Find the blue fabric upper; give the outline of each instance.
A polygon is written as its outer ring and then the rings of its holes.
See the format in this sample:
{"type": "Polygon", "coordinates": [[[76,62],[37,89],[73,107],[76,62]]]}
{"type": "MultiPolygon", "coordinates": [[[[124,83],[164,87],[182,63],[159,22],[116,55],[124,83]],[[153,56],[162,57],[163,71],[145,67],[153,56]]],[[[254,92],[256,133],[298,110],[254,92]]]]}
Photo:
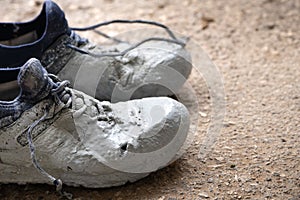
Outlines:
{"type": "Polygon", "coordinates": [[[70,30],[66,19],[64,13],[58,6],[58,5],[50,0],[46,0],[43,5],[41,13],[34,19],[30,21],[22,23],[0,23],[0,41],[9,40],[31,32],[36,31],[38,38],[37,40],[31,43],[28,43],[15,46],[8,46],[0,44],[0,83],[9,81],[16,80],[18,74],[21,66],[30,58],[35,58],[40,59],[44,51],[60,36],[64,34],[70,34],[70,30]]]}

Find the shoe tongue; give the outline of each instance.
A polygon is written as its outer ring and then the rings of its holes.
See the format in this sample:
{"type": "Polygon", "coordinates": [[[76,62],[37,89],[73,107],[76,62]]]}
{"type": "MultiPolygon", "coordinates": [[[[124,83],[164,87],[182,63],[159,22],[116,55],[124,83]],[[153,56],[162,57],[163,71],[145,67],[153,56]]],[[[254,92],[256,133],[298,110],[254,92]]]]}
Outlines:
{"type": "Polygon", "coordinates": [[[22,67],[18,76],[18,83],[21,89],[21,98],[23,99],[37,101],[43,98],[49,94],[49,92],[46,86],[49,85],[48,73],[47,72],[42,66],[40,62],[37,59],[33,58],[29,60],[28,60],[22,67]]]}
{"type": "Polygon", "coordinates": [[[64,12],[63,12],[57,4],[50,0],[47,0],[44,2],[42,14],[44,11],[47,17],[47,25],[46,23],[47,28],[46,39],[49,40],[50,44],[55,40],[61,35],[64,34],[69,33],[69,28],[67,20],[66,20],[64,12]]]}

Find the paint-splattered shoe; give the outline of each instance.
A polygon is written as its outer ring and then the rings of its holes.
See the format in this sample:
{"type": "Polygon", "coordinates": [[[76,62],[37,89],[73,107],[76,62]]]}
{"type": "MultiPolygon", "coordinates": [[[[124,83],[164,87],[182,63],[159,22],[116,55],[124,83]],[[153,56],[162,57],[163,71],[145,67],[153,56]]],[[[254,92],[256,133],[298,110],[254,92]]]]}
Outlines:
{"type": "MultiPolygon", "coordinates": [[[[117,20],[101,23],[97,25],[85,28],[70,28],[65,17],[63,12],[54,2],[47,0],[44,4],[40,15],[30,22],[22,23],[0,23],[0,67],[2,71],[0,77],[0,82],[6,82],[12,80],[19,70],[18,66],[23,65],[29,58],[34,57],[39,59],[45,67],[49,73],[55,74],[63,80],[69,80],[74,88],[84,92],[100,100],[106,100],[117,101],[147,97],[158,96],[167,96],[176,93],[184,83],[190,74],[192,67],[189,54],[184,47],[185,43],[177,38],[167,27],[156,22],[137,20],[117,20]],[[164,30],[169,34],[169,38],[160,38],[156,34],[153,38],[148,38],[135,44],[130,44],[111,37],[116,43],[111,45],[95,45],[92,43],[76,34],[75,31],[93,30],[101,26],[117,22],[122,23],[142,23],[150,25],[158,26],[164,30]]],[[[100,33],[107,37],[104,33],[100,33]]]]}
{"type": "Polygon", "coordinates": [[[30,59],[21,68],[17,80],[20,91],[19,95],[12,101],[0,101],[0,183],[54,183],[59,189],[62,182],[68,185],[91,187],[105,187],[121,185],[127,182],[133,182],[146,176],[150,173],[166,166],[176,158],[179,150],[185,142],[189,127],[189,115],[187,110],[181,103],[166,97],[156,97],[117,103],[101,102],[81,92],[68,88],[68,81],[60,81],[53,75],[48,74],[37,59],[30,59]]]}

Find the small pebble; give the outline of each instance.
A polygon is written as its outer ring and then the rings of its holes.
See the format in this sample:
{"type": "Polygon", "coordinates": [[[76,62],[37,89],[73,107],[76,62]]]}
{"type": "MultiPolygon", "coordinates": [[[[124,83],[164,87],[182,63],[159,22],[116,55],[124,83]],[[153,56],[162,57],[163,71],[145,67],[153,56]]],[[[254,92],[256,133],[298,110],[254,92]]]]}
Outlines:
{"type": "Polygon", "coordinates": [[[199,193],[198,196],[204,198],[209,198],[208,194],[204,193],[199,193]]]}

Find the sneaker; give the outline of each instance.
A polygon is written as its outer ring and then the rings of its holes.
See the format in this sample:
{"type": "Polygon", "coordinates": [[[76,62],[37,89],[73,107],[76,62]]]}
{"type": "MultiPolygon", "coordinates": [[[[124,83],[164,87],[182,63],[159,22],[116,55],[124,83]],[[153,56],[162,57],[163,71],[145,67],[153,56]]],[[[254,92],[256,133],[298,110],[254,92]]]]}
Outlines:
{"type": "Polygon", "coordinates": [[[187,109],[180,103],[168,97],[155,97],[116,103],[101,102],[79,91],[68,88],[68,81],[59,81],[57,77],[48,73],[37,59],[32,58],[22,66],[16,78],[20,93],[13,101],[0,101],[0,183],[54,183],[60,189],[62,181],[67,185],[88,187],[95,188],[121,185],[127,182],[133,182],[146,176],[150,173],[166,166],[174,160],[186,139],[189,127],[189,115],[187,109]]]}
{"type": "Polygon", "coordinates": [[[156,22],[139,20],[115,20],[108,22],[101,23],[97,25],[85,28],[70,28],[63,12],[53,1],[45,0],[41,13],[34,20],[24,23],[0,23],[0,67],[12,69],[11,75],[5,75],[5,81],[1,79],[2,82],[7,82],[18,74],[18,66],[22,66],[29,58],[33,57],[38,58],[49,73],[55,74],[63,80],[69,80],[74,88],[84,92],[89,95],[101,100],[110,100],[117,101],[147,97],[156,96],[167,96],[176,93],[181,87],[190,74],[192,68],[190,55],[184,48],[185,43],[175,37],[175,35],[165,26],[156,22]],[[161,27],[170,35],[170,39],[164,38],[148,38],[136,44],[130,44],[108,36],[100,32],[97,32],[117,42],[115,45],[96,45],[81,37],[74,32],[78,31],[93,30],[101,26],[107,25],[113,23],[142,23],[161,27]]]}

